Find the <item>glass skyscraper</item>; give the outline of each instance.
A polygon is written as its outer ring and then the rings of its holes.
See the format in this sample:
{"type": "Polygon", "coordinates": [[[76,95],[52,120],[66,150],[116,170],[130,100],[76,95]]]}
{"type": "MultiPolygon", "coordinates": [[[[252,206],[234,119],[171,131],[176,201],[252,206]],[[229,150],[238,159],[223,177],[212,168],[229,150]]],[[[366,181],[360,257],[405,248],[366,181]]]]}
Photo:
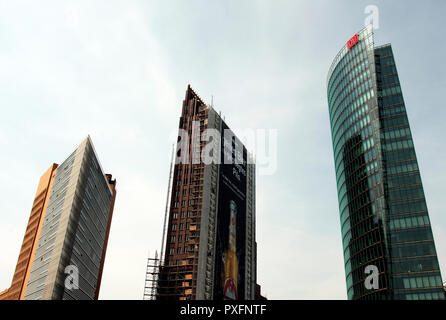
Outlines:
{"type": "Polygon", "coordinates": [[[327,91],[338,195],[348,299],[389,299],[406,300],[445,299],[439,265],[414,147],[391,44],[375,47],[373,29],[370,24],[352,37],[336,56],[329,70],[327,81],[327,91]],[[366,266],[375,266],[378,271],[379,286],[368,290],[365,284],[370,274],[366,272],[366,266]]]}

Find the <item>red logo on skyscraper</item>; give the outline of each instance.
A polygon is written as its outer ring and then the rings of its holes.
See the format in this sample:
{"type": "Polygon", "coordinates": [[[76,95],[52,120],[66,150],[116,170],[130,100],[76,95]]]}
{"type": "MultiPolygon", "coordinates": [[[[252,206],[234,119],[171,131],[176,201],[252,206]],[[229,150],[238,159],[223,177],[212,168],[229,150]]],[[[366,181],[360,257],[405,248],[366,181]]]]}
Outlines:
{"type": "Polygon", "coordinates": [[[358,43],[359,39],[359,38],[358,34],[356,34],[347,42],[347,46],[348,50],[349,50],[358,43]]]}

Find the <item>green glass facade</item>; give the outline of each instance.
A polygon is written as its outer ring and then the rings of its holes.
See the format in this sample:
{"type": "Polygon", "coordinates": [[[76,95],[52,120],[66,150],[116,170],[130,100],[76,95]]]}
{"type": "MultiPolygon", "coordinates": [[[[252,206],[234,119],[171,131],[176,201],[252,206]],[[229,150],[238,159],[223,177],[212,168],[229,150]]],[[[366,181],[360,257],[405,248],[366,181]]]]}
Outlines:
{"type": "Polygon", "coordinates": [[[368,26],[358,33],[358,42],[349,49],[347,45],[343,47],[334,60],[328,74],[327,87],[328,100],[338,194],[348,299],[399,299],[406,300],[445,299],[441,276],[420,175],[411,134],[392,51],[390,44],[375,48],[372,27],[368,26]],[[367,289],[364,283],[367,276],[364,269],[371,264],[379,269],[379,285],[377,289],[367,289]]]}

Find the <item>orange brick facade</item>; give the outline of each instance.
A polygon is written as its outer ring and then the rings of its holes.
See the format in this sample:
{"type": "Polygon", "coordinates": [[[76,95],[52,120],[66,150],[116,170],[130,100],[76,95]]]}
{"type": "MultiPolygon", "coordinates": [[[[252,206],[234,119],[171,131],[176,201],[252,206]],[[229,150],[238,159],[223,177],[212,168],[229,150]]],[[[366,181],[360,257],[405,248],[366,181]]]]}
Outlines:
{"type": "Polygon", "coordinates": [[[22,300],[26,291],[27,282],[32,266],[32,262],[35,250],[37,245],[42,224],[45,214],[53,182],[58,166],[57,164],[53,164],[41,177],[39,183],[26,230],[15,271],[12,282],[11,287],[0,294],[0,300],[22,300]]]}

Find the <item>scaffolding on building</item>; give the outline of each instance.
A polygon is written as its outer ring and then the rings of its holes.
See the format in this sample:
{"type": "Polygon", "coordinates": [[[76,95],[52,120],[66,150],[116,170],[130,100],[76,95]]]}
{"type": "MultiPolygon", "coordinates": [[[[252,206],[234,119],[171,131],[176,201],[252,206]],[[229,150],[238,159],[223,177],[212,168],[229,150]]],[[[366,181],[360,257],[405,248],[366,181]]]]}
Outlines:
{"type": "Polygon", "coordinates": [[[154,258],[148,258],[146,272],[145,282],[144,289],[143,300],[156,300],[158,284],[160,263],[160,259],[158,257],[158,253],[156,250],[154,258]]]}
{"type": "MultiPolygon", "coordinates": [[[[186,251],[176,256],[172,246],[168,246],[166,237],[169,233],[167,232],[171,195],[175,193],[176,187],[172,185],[173,176],[174,158],[174,149],[172,149],[172,155],[166,204],[160,254],[156,253],[154,258],[152,257],[147,260],[146,283],[144,289],[144,300],[168,300],[172,299],[181,300],[191,300],[196,299],[199,249],[200,225],[201,210],[203,194],[204,165],[201,161],[197,164],[193,162],[179,165],[186,167],[184,176],[180,174],[180,181],[187,179],[189,187],[188,188],[187,204],[181,212],[188,215],[180,218],[184,221],[185,228],[184,241],[186,251]]],[[[188,119],[188,127],[192,129],[192,138],[196,134],[199,138],[207,126],[208,107],[204,103],[200,103],[200,108],[194,110],[198,112],[188,119]],[[192,120],[200,122],[199,131],[195,132],[194,127],[189,124],[192,120]]],[[[201,150],[205,146],[205,142],[200,139],[198,147],[198,155],[201,155],[201,150]]],[[[200,102],[199,98],[194,101],[195,105],[200,102]]]]}
{"type": "Polygon", "coordinates": [[[163,227],[161,246],[161,250],[158,258],[158,251],[155,251],[155,257],[153,258],[149,257],[147,261],[143,300],[156,300],[158,293],[158,285],[160,270],[163,264],[162,261],[164,254],[165,244],[165,240],[167,225],[167,220],[169,209],[169,202],[171,190],[172,177],[174,160],[174,150],[175,144],[172,145],[171,158],[170,169],[168,181],[168,186],[167,195],[164,218],[163,227]]]}

